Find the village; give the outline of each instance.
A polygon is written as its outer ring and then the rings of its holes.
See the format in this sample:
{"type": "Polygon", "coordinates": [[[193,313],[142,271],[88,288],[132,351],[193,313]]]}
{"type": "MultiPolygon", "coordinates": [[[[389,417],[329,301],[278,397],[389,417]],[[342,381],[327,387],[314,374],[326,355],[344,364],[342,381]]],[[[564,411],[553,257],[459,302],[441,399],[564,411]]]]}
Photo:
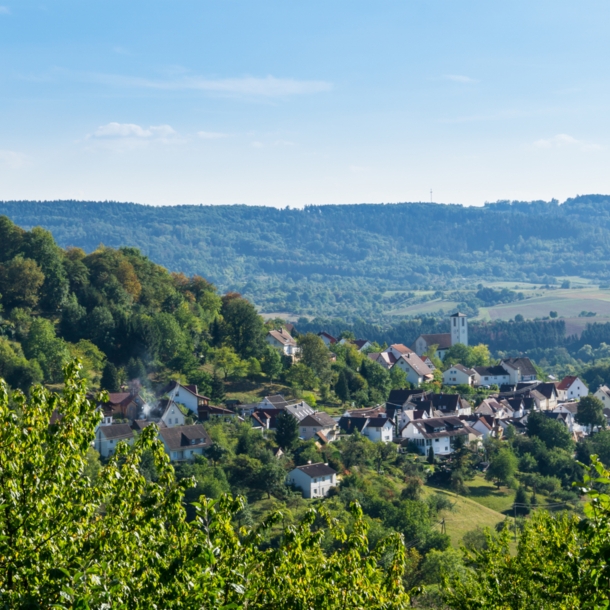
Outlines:
{"type": "MultiPolygon", "coordinates": [[[[371,351],[372,343],[364,339],[356,340],[338,339],[325,332],[317,334],[329,349],[328,358],[333,359],[332,345],[350,341],[358,351],[387,370],[397,367],[405,373],[407,387],[391,390],[385,403],[363,408],[347,407],[342,414],[332,416],[324,410],[313,408],[304,399],[286,399],[281,394],[265,396],[258,402],[243,404],[236,400],[227,400],[224,405],[213,405],[209,397],[199,394],[197,386],[173,381],[157,392],[157,401],[153,406],[144,401],[137,391],[110,392],[108,401],[97,405],[104,415],[96,430],[94,448],[104,460],[112,455],[121,440],[132,445],[138,433],[151,424],[158,426],[158,437],[171,461],[178,464],[204,455],[213,443],[206,429],[207,422],[230,421],[248,425],[265,437],[276,430],[278,418],[288,416],[294,420],[300,439],[322,447],[353,434],[361,435],[370,441],[395,447],[396,452],[425,456],[430,463],[446,461],[457,448],[482,446],[488,438],[501,440],[507,433],[525,435],[530,414],[536,411],[564,426],[574,442],[578,442],[600,427],[584,423],[578,416],[581,399],[592,400],[587,387],[577,376],[568,376],[561,380],[539,380],[539,370],[526,356],[501,359],[494,365],[469,367],[455,362],[441,370],[437,366],[454,345],[468,346],[468,318],[459,312],[449,316],[450,333],[419,336],[411,347],[396,343],[381,351],[371,351]],[[472,390],[485,389],[484,397],[476,401],[469,400],[472,390]],[[441,392],[430,389],[430,381],[442,379],[441,392]]],[[[340,474],[326,463],[310,461],[286,472],[286,484],[301,491],[304,498],[322,498],[339,483],[340,474]]],[[[298,362],[300,348],[290,332],[295,327],[287,325],[268,332],[266,342],[286,357],[298,362]]],[[[603,384],[592,397],[602,409],[605,419],[610,421],[610,388],[603,384]]],[[[277,445],[275,455],[280,458],[286,449],[277,445]]]]}

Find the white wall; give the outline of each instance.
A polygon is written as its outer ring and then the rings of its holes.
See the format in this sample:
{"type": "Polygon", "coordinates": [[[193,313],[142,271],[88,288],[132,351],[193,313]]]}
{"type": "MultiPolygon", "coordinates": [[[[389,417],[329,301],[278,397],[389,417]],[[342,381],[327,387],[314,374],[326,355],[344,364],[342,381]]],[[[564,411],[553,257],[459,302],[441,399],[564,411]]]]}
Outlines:
{"type": "Polygon", "coordinates": [[[331,488],[336,486],[336,475],[326,475],[322,477],[311,477],[300,469],[296,468],[288,474],[287,480],[289,484],[292,484],[301,489],[305,498],[325,497],[331,488]]]}
{"type": "Polygon", "coordinates": [[[168,393],[169,399],[186,407],[197,416],[198,414],[198,398],[191,392],[185,388],[178,385],[168,393]]]}
{"type": "Polygon", "coordinates": [[[161,419],[165,424],[168,427],[180,426],[185,425],[185,417],[184,415],[177,405],[170,404],[162,416],[161,419]]]}

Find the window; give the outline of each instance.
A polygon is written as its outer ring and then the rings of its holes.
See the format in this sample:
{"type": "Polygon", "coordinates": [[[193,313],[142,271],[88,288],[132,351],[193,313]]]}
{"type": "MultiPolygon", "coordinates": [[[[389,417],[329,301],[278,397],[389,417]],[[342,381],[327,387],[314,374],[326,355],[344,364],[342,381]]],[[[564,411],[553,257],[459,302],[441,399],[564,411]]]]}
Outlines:
{"type": "Polygon", "coordinates": [[[465,324],[465,318],[462,318],[462,325],[464,328],[465,324]]]}
{"type": "Polygon", "coordinates": [[[438,437],[437,439],[433,439],[436,440],[434,441],[438,443],[439,441],[438,437]]]}
{"type": "Polygon", "coordinates": [[[456,318],[454,318],[453,321],[453,325],[455,328],[456,324],[456,318]]]}

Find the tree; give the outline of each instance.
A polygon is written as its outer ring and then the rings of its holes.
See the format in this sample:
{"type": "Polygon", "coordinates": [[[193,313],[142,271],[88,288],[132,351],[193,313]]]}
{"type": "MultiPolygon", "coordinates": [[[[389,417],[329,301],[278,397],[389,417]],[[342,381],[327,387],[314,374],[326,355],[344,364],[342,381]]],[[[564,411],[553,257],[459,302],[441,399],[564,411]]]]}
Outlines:
{"type": "Polygon", "coordinates": [[[552,318],[557,318],[558,316],[558,312],[556,311],[550,311],[549,315],[551,319],[552,318]]]}
{"type": "Polygon", "coordinates": [[[258,488],[266,494],[268,499],[273,495],[283,495],[286,483],[286,472],[280,460],[271,457],[267,463],[263,465],[258,474],[258,488]]]}
{"type": "Polygon", "coordinates": [[[337,382],[335,386],[335,392],[338,398],[343,402],[348,402],[350,399],[350,393],[345,372],[342,370],[339,374],[337,382]]]}
{"type": "Polygon", "coordinates": [[[547,417],[544,413],[533,411],[528,415],[527,428],[527,432],[529,436],[535,436],[541,439],[549,449],[557,447],[569,451],[573,450],[574,444],[567,426],[554,419],[547,417]]]}
{"type": "Polygon", "coordinates": [[[332,523],[325,507],[307,512],[307,517],[279,535],[277,549],[260,545],[261,533],[278,523],[281,517],[277,512],[255,530],[246,526],[237,531],[233,524],[246,503],[222,494],[216,501],[201,495],[189,523],[182,503],[193,483],[190,476],[178,481],[153,424],[141,431],[132,447],[121,441],[105,465],[93,464],[88,455],[101,414],[86,397],[87,389],[74,364],[67,367],[63,395],[55,395],[38,386],[27,401],[21,393],[8,394],[5,384],[0,384],[0,442],[3,466],[0,484],[0,563],[0,590],[6,608],[173,608],[185,610],[250,607],[254,610],[322,607],[332,610],[357,607],[407,609],[410,603],[401,579],[408,565],[404,539],[395,533],[370,549],[366,522],[360,506],[352,504],[350,524],[332,523]],[[147,479],[140,470],[145,452],[150,452],[156,472],[156,480],[147,479]],[[320,542],[328,534],[328,551],[320,542]],[[62,416],[50,423],[55,410],[62,416]]]}
{"type": "Polygon", "coordinates": [[[40,289],[44,281],[45,277],[42,271],[36,262],[31,259],[25,259],[21,256],[17,256],[9,262],[0,266],[0,293],[3,305],[8,309],[16,307],[22,307],[33,308],[38,304],[40,289]]]}
{"type": "Polygon", "coordinates": [[[32,322],[26,338],[23,342],[24,355],[29,359],[36,359],[43,370],[45,381],[55,383],[60,382],[63,376],[62,371],[63,366],[70,360],[70,354],[66,342],[56,336],[53,324],[48,320],[44,318],[35,318],[32,322]]]}
{"type": "Polygon", "coordinates": [[[434,450],[432,446],[429,447],[427,458],[428,462],[428,463],[433,465],[435,462],[435,455],[434,450]]]}
{"type": "Polygon", "coordinates": [[[215,373],[211,382],[211,393],[210,397],[212,401],[218,404],[224,401],[226,396],[225,391],[225,387],[223,382],[215,373]]]}
{"type": "Polygon", "coordinates": [[[518,460],[512,451],[508,448],[500,448],[492,457],[490,461],[489,467],[486,473],[486,479],[494,482],[499,489],[501,485],[508,485],[514,477],[517,470],[518,460]]]}
{"type": "Polygon", "coordinates": [[[530,499],[527,494],[525,489],[521,484],[517,489],[514,501],[515,511],[517,515],[523,516],[529,514],[531,509],[530,503],[530,499]]]}
{"type": "Polygon", "coordinates": [[[217,442],[213,442],[210,446],[206,451],[206,455],[211,459],[213,464],[215,465],[227,454],[227,450],[221,445],[217,442]]]}
{"type": "Polygon", "coordinates": [[[221,315],[222,319],[222,332],[223,342],[234,349],[241,359],[246,359],[253,356],[258,358],[264,350],[264,337],[266,332],[263,321],[253,305],[236,293],[230,293],[222,297],[221,315]]]}
{"type": "Polygon", "coordinates": [[[293,365],[288,371],[285,376],[288,383],[295,388],[305,390],[313,390],[317,384],[317,380],[314,371],[302,362],[293,365]]]}
{"type": "Polygon", "coordinates": [[[231,375],[241,366],[241,360],[234,350],[229,347],[221,347],[214,350],[212,356],[212,361],[214,369],[214,375],[219,370],[223,372],[225,380],[231,375]]]}
{"type": "Polygon", "coordinates": [[[119,373],[117,368],[112,362],[107,362],[104,367],[100,384],[101,388],[110,392],[115,392],[120,390],[120,382],[119,373]]]}
{"type": "Polygon", "coordinates": [[[330,370],[330,354],[325,344],[320,337],[312,333],[308,333],[298,337],[297,341],[300,351],[300,362],[313,370],[317,377],[324,380],[330,370]]]}
{"type": "Polygon", "coordinates": [[[297,444],[299,437],[299,430],[298,421],[290,414],[284,411],[279,414],[276,418],[276,426],[275,435],[276,441],[281,448],[285,450],[290,450],[297,444]]]}
{"type": "Polygon", "coordinates": [[[576,417],[575,418],[577,423],[593,428],[597,427],[606,428],[607,421],[603,411],[604,405],[601,400],[591,395],[581,398],[578,405],[576,417]]]}
{"type": "Polygon", "coordinates": [[[281,356],[277,350],[268,345],[266,345],[263,358],[261,365],[262,370],[268,378],[272,381],[276,380],[280,375],[283,369],[281,356]]]}
{"type": "Polygon", "coordinates": [[[411,386],[407,381],[407,375],[405,371],[399,367],[392,367],[390,370],[390,375],[391,385],[392,389],[398,389],[407,388],[411,386]]]}

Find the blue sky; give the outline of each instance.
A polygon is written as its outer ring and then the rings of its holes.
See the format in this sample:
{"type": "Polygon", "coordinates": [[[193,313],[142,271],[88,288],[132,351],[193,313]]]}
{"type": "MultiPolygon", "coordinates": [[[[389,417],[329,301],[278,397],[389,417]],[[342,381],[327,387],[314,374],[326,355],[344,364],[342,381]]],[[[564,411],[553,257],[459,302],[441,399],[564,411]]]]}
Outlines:
{"type": "Polygon", "coordinates": [[[206,203],[241,203],[284,206],[332,203],[416,201],[431,199],[473,205],[500,199],[561,199],[584,193],[610,193],[610,36],[610,3],[599,1],[383,1],[335,0],[299,2],[241,1],[0,0],[0,199],[108,199],[155,204],[206,203]]]}

